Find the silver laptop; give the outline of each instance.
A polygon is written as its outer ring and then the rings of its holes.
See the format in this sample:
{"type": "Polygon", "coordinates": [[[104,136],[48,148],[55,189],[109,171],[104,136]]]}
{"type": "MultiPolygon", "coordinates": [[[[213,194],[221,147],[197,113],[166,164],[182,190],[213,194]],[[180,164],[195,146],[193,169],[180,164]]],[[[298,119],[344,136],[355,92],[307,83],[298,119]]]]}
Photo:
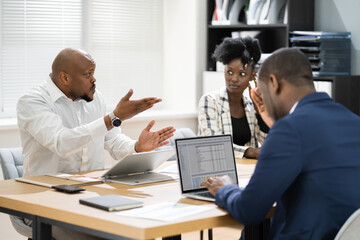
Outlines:
{"type": "Polygon", "coordinates": [[[204,187],[199,185],[210,177],[224,175],[228,175],[232,178],[234,182],[238,183],[238,179],[231,135],[218,135],[216,136],[212,136],[188,138],[176,139],[175,141],[178,163],[182,194],[187,197],[192,198],[209,201],[215,201],[215,197],[204,187]]]}
{"type": "Polygon", "coordinates": [[[125,157],[121,160],[114,166],[110,169],[102,176],[106,181],[110,182],[114,182],[131,185],[135,185],[156,182],[170,180],[174,179],[169,176],[152,171],[176,153],[174,149],[169,150],[163,150],[148,152],[136,153],[130,154],[125,157]]]}

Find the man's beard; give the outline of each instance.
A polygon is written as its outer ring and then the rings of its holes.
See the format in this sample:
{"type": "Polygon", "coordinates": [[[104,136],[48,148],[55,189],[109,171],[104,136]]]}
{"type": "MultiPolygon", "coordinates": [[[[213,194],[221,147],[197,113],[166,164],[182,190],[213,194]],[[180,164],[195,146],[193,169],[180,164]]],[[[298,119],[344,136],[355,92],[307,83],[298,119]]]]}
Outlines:
{"type": "Polygon", "coordinates": [[[86,102],[90,102],[94,99],[92,99],[87,95],[86,94],[80,97],[80,98],[86,101],[86,102]]]}
{"type": "MultiPolygon", "coordinates": [[[[90,102],[94,99],[91,99],[88,95],[84,94],[84,95],[80,97],[82,99],[86,101],[86,102],[90,102]]],[[[96,84],[95,86],[95,83],[94,83],[91,88],[90,90],[93,90],[91,89],[95,88],[96,84]]]]}

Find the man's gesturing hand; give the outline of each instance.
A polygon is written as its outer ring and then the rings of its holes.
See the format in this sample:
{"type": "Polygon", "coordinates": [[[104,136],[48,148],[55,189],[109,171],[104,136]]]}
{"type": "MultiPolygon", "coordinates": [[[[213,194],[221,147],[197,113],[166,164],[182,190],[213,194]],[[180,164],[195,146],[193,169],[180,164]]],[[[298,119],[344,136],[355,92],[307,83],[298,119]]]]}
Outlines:
{"type": "Polygon", "coordinates": [[[169,141],[165,141],[174,135],[175,129],[174,127],[167,127],[155,132],[150,131],[153,126],[156,123],[153,119],[141,133],[138,140],[135,145],[135,151],[138,152],[151,151],[157,148],[167,144],[169,143],[169,141]]]}
{"type": "Polygon", "coordinates": [[[133,94],[133,90],[131,88],[128,93],[122,98],[121,99],[117,105],[114,111],[114,114],[122,120],[125,120],[130,118],[150,108],[155,104],[162,101],[163,100],[153,97],[144,98],[136,100],[130,100],[130,98],[133,94]]]}

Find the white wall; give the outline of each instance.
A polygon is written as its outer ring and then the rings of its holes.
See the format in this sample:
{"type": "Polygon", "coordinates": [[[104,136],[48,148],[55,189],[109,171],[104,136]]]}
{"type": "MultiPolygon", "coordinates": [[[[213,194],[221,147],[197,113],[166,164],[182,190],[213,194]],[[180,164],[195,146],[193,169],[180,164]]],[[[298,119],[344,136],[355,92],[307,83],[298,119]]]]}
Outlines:
{"type": "Polygon", "coordinates": [[[206,47],[206,0],[164,0],[164,83],[163,87],[165,92],[164,97],[167,109],[175,109],[179,111],[196,111],[199,98],[201,94],[202,78],[202,73],[205,69],[206,57],[205,51],[206,47]]]}
{"type": "Polygon", "coordinates": [[[351,32],[352,38],[352,48],[351,52],[352,56],[351,63],[351,71],[352,75],[360,75],[360,27],[359,29],[360,16],[359,12],[360,8],[360,1],[356,0],[315,0],[315,31],[330,31],[347,32],[351,32]]]}

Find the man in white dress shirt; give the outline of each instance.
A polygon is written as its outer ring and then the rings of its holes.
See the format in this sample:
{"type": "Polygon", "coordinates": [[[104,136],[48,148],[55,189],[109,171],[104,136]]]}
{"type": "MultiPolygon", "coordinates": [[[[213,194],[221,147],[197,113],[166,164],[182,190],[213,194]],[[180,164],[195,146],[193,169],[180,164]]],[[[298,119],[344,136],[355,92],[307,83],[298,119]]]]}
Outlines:
{"type": "Polygon", "coordinates": [[[22,143],[24,160],[24,176],[38,175],[61,172],[65,173],[70,172],[83,171],[104,168],[104,146],[115,159],[119,159],[130,153],[153,150],[167,143],[167,139],[173,135],[174,127],[168,127],[155,132],[149,132],[155,121],[150,122],[140,135],[137,141],[131,139],[121,133],[119,126],[121,122],[149,108],[162,100],[154,97],[137,100],[130,100],[132,89],[120,100],[113,112],[107,114],[104,100],[100,92],[96,90],[94,73],[95,69],[95,62],[88,53],[78,50],[68,48],[61,51],[55,59],[52,66],[52,72],[46,83],[30,91],[20,98],[17,105],[17,114],[22,143]]]}
{"type": "MultiPolygon", "coordinates": [[[[126,120],[158,103],[162,100],[152,97],[135,100],[130,100],[133,91],[131,90],[120,100],[113,112],[107,114],[104,100],[100,92],[96,90],[94,73],[95,69],[95,62],[89,54],[81,50],[66,48],[59,53],[52,64],[52,72],[49,76],[47,82],[31,90],[19,99],[17,106],[18,125],[20,130],[24,160],[24,176],[30,176],[62,172],[63,173],[92,170],[104,168],[104,148],[109,151],[113,158],[119,159],[130,153],[148,151],[153,150],[168,143],[167,139],[172,136],[175,129],[170,126],[155,132],[150,131],[155,122],[151,121],[142,132],[137,140],[133,140],[122,134],[119,127],[122,121],[126,120]]],[[[71,239],[66,235],[66,239],[71,239]]]]}

